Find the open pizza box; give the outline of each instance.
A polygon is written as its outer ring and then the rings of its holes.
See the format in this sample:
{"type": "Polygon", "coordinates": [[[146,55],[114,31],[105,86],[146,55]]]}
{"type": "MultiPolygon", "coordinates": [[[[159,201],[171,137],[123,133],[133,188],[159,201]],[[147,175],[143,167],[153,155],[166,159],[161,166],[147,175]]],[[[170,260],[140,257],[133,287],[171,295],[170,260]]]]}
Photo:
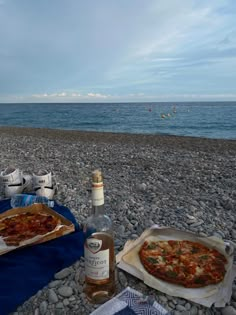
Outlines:
{"type": "Polygon", "coordinates": [[[225,242],[219,238],[213,237],[200,237],[190,232],[182,231],[167,227],[160,227],[155,225],[144,231],[138,239],[127,241],[123,249],[116,257],[117,266],[121,269],[131,274],[141,280],[147,285],[164,293],[169,295],[186,299],[210,308],[213,304],[217,307],[224,307],[230,300],[232,292],[232,286],[236,273],[236,265],[233,264],[234,252],[234,244],[230,241],[225,242]],[[139,258],[139,250],[146,239],[147,241],[188,240],[198,242],[210,248],[214,248],[224,255],[227,259],[226,272],[225,276],[222,282],[214,285],[210,285],[200,288],[186,288],[180,285],[173,284],[156,278],[147,272],[144,268],[139,258]]]}
{"type": "Polygon", "coordinates": [[[28,212],[33,213],[41,213],[45,215],[50,215],[57,219],[58,223],[55,228],[51,231],[42,235],[38,235],[26,240],[20,242],[19,246],[9,246],[4,242],[4,238],[1,235],[1,230],[0,233],[0,256],[10,251],[27,246],[42,243],[59,237],[70,233],[75,230],[74,224],[70,221],[50,208],[43,204],[34,204],[28,207],[18,208],[14,208],[6,211],[0,215],[0,224],[3,219],[18,215],[24,213],[28,212]]]}

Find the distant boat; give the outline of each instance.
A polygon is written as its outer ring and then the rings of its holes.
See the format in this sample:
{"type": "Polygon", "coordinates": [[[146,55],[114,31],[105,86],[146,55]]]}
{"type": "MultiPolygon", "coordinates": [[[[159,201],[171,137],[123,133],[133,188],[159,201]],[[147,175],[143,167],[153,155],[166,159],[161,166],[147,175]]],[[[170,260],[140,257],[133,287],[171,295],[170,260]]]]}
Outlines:
{"type": "Polygon", "coordinates": [[[166,118],[165,114],[161,114],[161,118],[163,119],[166,118]]]}
{"type": "Polygon", "coordinates": [[[176,114],[176,106],[174,105],[172,110],[174,114],[175,112],[176,114]]]}

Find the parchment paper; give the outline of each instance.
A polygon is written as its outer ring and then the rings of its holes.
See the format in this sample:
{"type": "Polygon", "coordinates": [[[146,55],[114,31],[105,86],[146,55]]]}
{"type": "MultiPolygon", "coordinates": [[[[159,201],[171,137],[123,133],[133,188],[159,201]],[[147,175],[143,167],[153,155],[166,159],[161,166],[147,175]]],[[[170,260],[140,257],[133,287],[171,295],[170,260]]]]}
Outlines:
{"type": "Polygon", "coordinates": [[[219,238],[213,237],[200,237],[192,233],[178,230],[171,228],[154,225],[150,228],[144,231],[138,239],[131,241],[127,241],[122,251],[116,255],[117,266],[136,277],[142,280],[147,285],[169,295],[184,298],[210,308],[213,304],[217,307],[224,307],[226,303],[230,301],[232,290],[232,284],[236,274],[236,265],[233,265],[234,244],[229,241],[225,242],[219,238]],[[139,258],[138,253],[141,246],[145,240],[189,240],[198,242],[203,244],[210,248],[214,248],[223,254],[227,259],[226,271],[227,271],[223,281],[215,285],[211,285],[201,288],[186,288],[182,286],[166,282],[156,278],[149,274],[144,268],[139,258]]]}

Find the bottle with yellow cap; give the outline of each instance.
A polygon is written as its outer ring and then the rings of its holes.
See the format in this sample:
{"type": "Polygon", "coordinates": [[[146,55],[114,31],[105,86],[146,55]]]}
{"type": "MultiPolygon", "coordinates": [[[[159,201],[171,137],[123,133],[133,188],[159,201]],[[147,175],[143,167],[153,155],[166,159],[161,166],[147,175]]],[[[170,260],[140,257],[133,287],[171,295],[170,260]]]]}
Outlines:
{"type": "Polygon", "coordinates": [[[95,170],[92,174],[92,213],[84,225],[85,241],[84,247],[85,267],[85,287],[84,291],[89,301],[96,304],[103,303],[113,297],[115,293],[115,263],[114,242],[111,219],[105,214],[104,205],[104,201],[103,178],[101,170],[95,170]]]}

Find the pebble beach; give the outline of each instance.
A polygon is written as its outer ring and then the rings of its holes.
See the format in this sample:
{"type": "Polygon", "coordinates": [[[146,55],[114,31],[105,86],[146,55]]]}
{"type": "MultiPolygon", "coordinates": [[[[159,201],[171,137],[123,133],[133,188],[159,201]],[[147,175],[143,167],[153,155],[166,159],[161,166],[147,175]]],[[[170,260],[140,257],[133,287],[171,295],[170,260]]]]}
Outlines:
{"type": "MultiPolygon", "coordinates": [[[[225,140],[157,135],[136,135],[56,130],[50,129],[0,127],[0,165],[2,170],[9,166],[19,168],[29,175],[41,169],[50,171],[54,174],[58,188],[54,199],[70,209],[80,224],[84,222],[91,210],[91,172],[98,167],[103,171],[105,187],[105,204],[107,212],[113,221],[115,237],[115,249],[116,253],[122,250],[127,240],[139,237],[144,230],[156,224],[193,232],[201,236],[216,236],[224,240],[236,241],[236,140],[225,140]]],[[[88,303],[83,292],[84,276],[84,262],[82,258],[71,266],[56,273],[52,281],[19,307],[10,315],[87,315],[99,306],[88,303]]],[[[212,314],[236,315],[236,281],[234,282],[231,300],[224,308],[207,308],[187,300],[170,296],[146,286],[142,281],[117,268],[117,293],[129,286],[147,295],[151,295],[164,307],[173,314],[195,315],[212,314]]]]}

